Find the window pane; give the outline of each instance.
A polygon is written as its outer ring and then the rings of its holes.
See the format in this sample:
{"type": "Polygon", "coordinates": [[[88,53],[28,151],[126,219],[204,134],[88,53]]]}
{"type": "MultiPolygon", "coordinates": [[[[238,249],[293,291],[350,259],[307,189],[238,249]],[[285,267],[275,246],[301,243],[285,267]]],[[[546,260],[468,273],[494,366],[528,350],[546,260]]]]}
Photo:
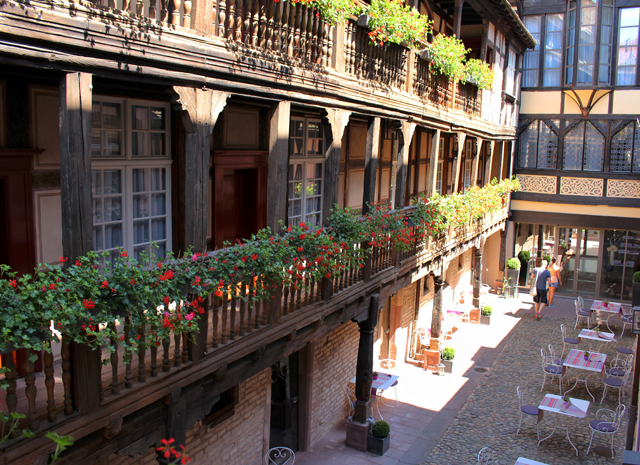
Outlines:
{"type": "Polygon", "coordinates": [[[132,155],[137,156],[143,156],[147,155],[147,133],[143,132],[132,132],[132,155]]]}
{"type": "Polygon", "coordinates": [[[616,76],[616,83],[619,85],[634,85],[636,82],[636,70],[638,51],[638,40],[640,20],[640,8],[620,8],[620,25],[618,31],[618,56],[616,76]]]}
{"type": "Polygon", "coordinates": [[[110,197],[104,199],[104,221],[107,222],[119,221],[122,220],[122,206],[120,197],[110,197]]]}
{"type": "Polygon", "coordinates": [[[92,102],[92,128],[101,128],[101,103],[99,102],[94,102],[96,101],[92,102]]]}
{"type": "Polygon", "coordinates": [[[102,102],[102,127],[109,129],[122,129],[121,105],[120,103],[102,102]]]}
{"type": "Polygon", "coordinates": [[[93,229],[93,246],[96,251],[100,251],[104,249],[103,246],[103,241],[102,226],[94,226],[93,229]]]}
{"type": "Polygon", "coordinates": [[[557,144],[558,142],[557,137],[547,124],[540,122],[540,128],[538,152],[538,157],[537,167],[543,169],[556,169],[557,157],[557,144]]]}
{"type": "Polygon", "coordinates": [[[104,170],[104,193],[107,194],[117,193],[121,193],[121,174],[120,170],[104,170]]]}
{"type": "Polygon", "coordinates": [[[146,186],[146,169],[132,169],[132,188],[133,192],[144,192],[147,190],[145,186],[146,186]]]}
{"type": "Polygon", "coordinates": [[[112,224],[105,226],[104,249],[110,249],[123,246],[122,224],[112,224]]]}
{"type": "Polygon", "coordinates": [[[519,167],[524,168],[535,168],[536,166],[537,145],[538,127],[538,121],[533,121],[521,135],[519,141],[520,145],[519,158],[519,167]]]}
{"type": "Polygon", "coordinates": [[[137,130],[149,130],[149,108],[145,106],[134,105],[132,108],[132,129],[137,130]]]}
{"type": "Polygon", "coordinates": [[[93,198],[92,203],[93,223],[95,224],[102,223],[103,221],[102,199],[97,198],[99,199],[94,199],[93,198]]]}
{"type": "Polygon", "coordinates": [[[550,14],[546,16],[545,58],[544,65],[543,86],[560,86],[561,82],[562,50],[563,19],[564,15],[561,14],[550,14]]]}
{"type": "Polygon", "coordinates": [[[567,133],[564,138],[563,157],[563,169],[572,170],[580,170],[582,167],[582,157],[584,134],[584,122],[581,122],[567,133]]]}
{"type": "Polygon", "coordinates": [[[634,124],[630,123],[613,136],[611,146],[610,167],[610,171],[615,172],[631,172],[633,149],[634,124]]]}
{"type": "Polygon", "coordinates": [[[104,156],[118,156],[122,155],[122,131],[104,131],[104,156]]]}
{"type": "Polygon", "coordinates": [[[150,130],[165,130],[165,109],[161,107],[151,107],[150,118],[150,130]]]}
{"type": "Polygon", "coordinates": [[[133,197],[133,218],[143,218],[149,216],[149,199],[147,195],[137,195],[133,197]]]}
{"type": "Polygon", "coordinates": [[[166,223],[164,219],[153,219],[152,222],[152,240],[154,241],[166,239],[166,223]]]}
{"type": "Polygon", "coordinates": [[[165,133],[150,133],[150,151],[149,156],[161,156],[165,154],[165,133]]]}
{"type": "Polygon", "coordinates": [[[148,220],[144,220],[140,221],[134,221],[133,228],[133,235],[134,233],[133,240],[134,244],[138,244],[146,242],[149,242],[149,224],[148,220]]]}
{"type": "Polygon", "coordinates": [[[152,216],[166,215],[165,202],[165,194],[153,194],[152,197],[152,216]]]}
{"type": "Polygon", "coordinates": [[[583,168],[586,171],[602,171],[604,159],[604,136],[597,130],[593,124],[587,122],[585,136],[584,161],[583,168]]]}
{"type": "Polygon", "coordinates": [[[95,195],[101,195],[102,193],[102,173],[103,172],[94,170],[93,172],[92,170],[92,194],[95,195]]]}
{"type": "Polygon", "coordinates": [[[296,120],[291,119],[291,137],[303,138],[304,136],[304,121],[296,120]]]}
{"type": "Polygon", "coordinates": [[[162,191],[166,189],[165,180],[166,168],[155,168],[150,170],[151,172],[151,184],[152,182],[151,189],[153,191],[162,191]]]}

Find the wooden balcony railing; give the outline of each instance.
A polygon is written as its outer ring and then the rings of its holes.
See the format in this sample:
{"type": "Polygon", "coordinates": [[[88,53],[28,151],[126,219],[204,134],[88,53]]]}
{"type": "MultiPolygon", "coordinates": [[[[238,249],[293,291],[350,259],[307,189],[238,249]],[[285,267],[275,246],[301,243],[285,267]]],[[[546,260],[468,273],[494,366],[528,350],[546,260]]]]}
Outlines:
{"type": "MultiPolygon", "coordinates": [[[[494,233],[506,220],[508,211],[506,205],[500,210],[490,213],[459,228],[451,229],[435,237],[415,241],[409,250],[397,253],[390,245],[374,249],[363,268],[358,264],[347,266],[330,279],[323,278],[322,282],[306,282],[304,288],[289,286],[276,290],[276,298],[249,303],[241,299],[242,294],[253,294],[252,283],[240,285],[219,297],[212,297],[205,304],[195,341],[188,340],[183,334],[176,333],[156,346],[134,353],[128,363],[121,363],[122,350],[127,343],[129,321],[125,319],[117,329],[118,338],[110,342],[116,347],[115,353],[102,352],[101,359],[109,358],[110,364],[104,366],[96,386],[77,387],[88,382],[83,373],[72,373],[70,368],[74,347],[62,342],[59,356],[55,361],[52,354],[44,354],[44,372],[36,373],[34,363],[27,358],[23,367],[16,367],[11,357],[7,357],[5,380],[10,386],[0,397],[0,411],[25,413],[26,418],[21,426],[37,433],[28,447],[21,447],[25,439],[11,441],[0,446],[0,454],[5,453],[9,464],[47,446],[44,432],[53,429],[62,434],[85,436],[98,428],[104,428],[110,418],[123,417],[131,413],[131,404],[136,404],[136,410],[160,399],[178,386],[191,383],[283,337],[294,337],[302,321],[316,321],[315,327],[326,323],[325,316],[389,282],[394,282],[400,276],[434,261],[440,256],[455,248],[469,247],[478,236],[494,233]],[[100,403],[95,411],[79,413],[73,410],[79,399],[73,397],[88,390],[99,391],[100,403]],[[17,376],[23,370],[24,377],[17,376]]],[[[405,216],[412,216],[413,206],[404,210],[405,216]]],[[[138,337],[145,338],[145,334],[139,332],[138,337]]]]}
{"type": "Polygon", "coordinates": [[[478,87],[470,83],[462,84],[458,83],[456,87],[455,108],[473,116],[479,117],[481,113],[481,97],[482,93],[480,92],[478,87]]]}
{"type": "Polygon", "coordinates": [[[429,64],[426,60],[422,59],[416,54],[414,64],[413,93],[422,99],[430,102],[435,106],[444,108],[451,107],[452,101],[452,92],[453,84],[445,76],[432,74],[429,71],[429,64]]]}

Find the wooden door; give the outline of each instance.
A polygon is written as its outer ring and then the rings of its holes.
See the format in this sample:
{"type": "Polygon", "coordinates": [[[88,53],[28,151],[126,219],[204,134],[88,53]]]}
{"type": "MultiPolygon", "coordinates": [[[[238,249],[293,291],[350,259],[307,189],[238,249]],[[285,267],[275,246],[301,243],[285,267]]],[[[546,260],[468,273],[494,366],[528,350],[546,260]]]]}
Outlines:
{"type": "Polygon", "coordinates": [[[247,151],[237,152],[226,151],[213,153],[213,183],[212,216],[213,245],[217,248],[222,248],[225,241],[234,242],[238,239],[248,239],[259,230],[266,226],[266,188],[268,152],[247,151]]]}

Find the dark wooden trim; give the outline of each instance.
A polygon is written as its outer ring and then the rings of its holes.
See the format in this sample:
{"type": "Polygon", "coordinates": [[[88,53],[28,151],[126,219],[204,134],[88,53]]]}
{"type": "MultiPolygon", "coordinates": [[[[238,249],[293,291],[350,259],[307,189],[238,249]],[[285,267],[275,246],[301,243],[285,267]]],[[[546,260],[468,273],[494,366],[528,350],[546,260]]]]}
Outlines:
{"type": "Polygon", "coordinates": [[[279,221],[287,222],[288,184],[288,146],[290,126],[290,119],[291,101],[281,101],[273,105],[270,121],[269,138],[269,154],[267,190],[267,226],[275,233],[282,233],[279,221]]]}
{"type": "Polygon", "coordinates": [[[371,118],[369,122],[368,126],[365,150],[365,167],[363,193],[362,208],[363,215],[367,214],[369,210],[368,204],[375,203],[376,177],[378,170],[378,162],[380,150],[380,130],[381,122],[380,118],[371,118]]]}
{"type": "Polygon", "coordinates": [[[315,368],[314,364],[315,358],[315,341],[311,341],[299,351],[299,361],[300,365],[299,376],[299,382],[300,386],[299,393],[299,428],[298,447],[300,451],[308,451],[311,447],[313,413],[313,383],[315,372],[315,368]]]}
{"type": "Polygon", "coordinates": [[[551,14],[564,13],[566,12],[566,8],[565,4],[560,4],[558,5],[552,5],[541,7],[523,7],[523,16],[538,15],[551,14]]]}
{"type": "Polygon", "coordinates": [[[511,195],[513,200],[544,202],[583,205],[601,205],[617,207],[640,208],[640,200],[632,198],[591,197],[587,196],[579,196],[567,195],[521,192],[515,192],[511,195]]]}
{"type": "Polygon", "coordinates": [[[610,179],[637,180],[640,175],[640,173],[622,173],[584,171],[553,170],[545,169],[527,169],[519,168],[514,170],[514,174],[547,176],[568,177],[591,178],[610,179]]]}
{"type": "Polygon", "coordinates": [[[624,217],[571,214],[512,210],[510,220],[514,222],[537,224],[569,226],[596,229],[640,230],[640,218],[628,217],[624,217]]]}

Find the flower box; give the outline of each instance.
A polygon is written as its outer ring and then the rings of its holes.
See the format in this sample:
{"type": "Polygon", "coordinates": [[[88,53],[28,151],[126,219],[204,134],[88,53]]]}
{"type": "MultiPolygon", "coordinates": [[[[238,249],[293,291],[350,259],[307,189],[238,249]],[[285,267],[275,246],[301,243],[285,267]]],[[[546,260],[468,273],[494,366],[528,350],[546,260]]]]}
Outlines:
{"type": "Polygon", "coordinates": [[[363,14],[359,16],[357,20],[357,25],[363,27],[368,27],[371,20],[371,18],[370,16],[366,14],[363,14]]]}
{"type": "Polygon", "coordinates": [[[491,317],[490,315],[480,315],[480,324],[483,325],[490,325],[491,317]]]}
{"type": "Polygon", "coordinates": [[[388,450],[390,445],[390,435],[388,435],[384,438],[379,438],[369,435],[367,438],[367,451],[373,454],[381,456],[385,454],[388,450]]]}

